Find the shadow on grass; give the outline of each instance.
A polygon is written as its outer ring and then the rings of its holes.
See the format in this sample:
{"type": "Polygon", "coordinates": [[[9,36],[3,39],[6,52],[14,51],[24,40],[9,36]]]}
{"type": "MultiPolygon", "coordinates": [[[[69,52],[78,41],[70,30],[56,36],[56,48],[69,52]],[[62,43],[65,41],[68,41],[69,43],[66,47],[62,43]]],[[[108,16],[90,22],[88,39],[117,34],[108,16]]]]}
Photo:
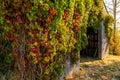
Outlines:
{"type": "Polygon", "coordinates": [[[80,64],[81,68],[80,70],[74,73],[73,74],[73,78],[69,80],[120,80],[120,57],[118,56],[110,55],[108,58],[101,60],[97,58],[95,58],[91,56],[81,56],[81,60],[80,64]]]}
{"type": "Polygon", "coordinates": [[[88,64],[85,64],[83,63],[82,68],[86,70],[86,71],[85,75],[86,73],[88,77],[89,75],[89,79],[90,78],[93,80],[120,80],[120,59],[119,61],[114,59],[115,60],[112,59],[107,61],[107,59],[105,62],[101,60],[92,58],[91,60],[91,57],[89,61],[89,57],[84,60],[82,61],[84,62],[88,62],[87,61],[92,63],[88,64]],[[95,60],[95,64],[94,62],[95,60]]]}
{"type": "Polygon", "coordinates": [[[100,60],[99,58],[91,56],[86,55],[82,55],[80,58],[80,62],[82,63],[83,62],[90,62],[100,60]]]}

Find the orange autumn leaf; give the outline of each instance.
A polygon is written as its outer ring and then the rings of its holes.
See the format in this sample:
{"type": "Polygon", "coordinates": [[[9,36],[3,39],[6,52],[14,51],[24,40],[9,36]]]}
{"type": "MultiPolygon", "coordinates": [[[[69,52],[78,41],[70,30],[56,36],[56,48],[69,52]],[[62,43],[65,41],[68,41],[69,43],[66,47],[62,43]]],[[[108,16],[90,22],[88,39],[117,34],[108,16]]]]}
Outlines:
{"type": "Polygon", "coordinates": [[[56,9],[50,9],[52,8],[49,9],[50,17],[45,20],[47,21],[45,22],[50,23],[54,16],[56,15],[57,11],[56,9]]]}

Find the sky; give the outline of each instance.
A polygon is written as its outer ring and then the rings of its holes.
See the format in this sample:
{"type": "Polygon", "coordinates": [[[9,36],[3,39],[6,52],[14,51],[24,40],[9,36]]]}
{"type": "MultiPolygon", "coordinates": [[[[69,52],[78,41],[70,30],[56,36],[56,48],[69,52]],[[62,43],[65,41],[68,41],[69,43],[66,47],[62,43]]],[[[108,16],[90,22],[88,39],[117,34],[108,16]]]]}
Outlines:
{"type": "MultiPolygon", "coordinates": [[[[111,8],[112,9],[113,4],[112,4],[112,0],[104,0],[108,11],[110,11],[110,9],[109,8],[111,8]],[[109,8],[108,8],[109,7],[109,8]]],[[[117,18],[119,23],[120,22],[120,12],[116,15],[117,18]]],[[[120,3],[119,3],[119,7],[117,8],[117,11],[120,11],[120,3]]],[[[111,12],[110,13],[113,16],[113,14],[111,12]]],[[[120,0],[117,0],[120,1],[120,0]]]]}

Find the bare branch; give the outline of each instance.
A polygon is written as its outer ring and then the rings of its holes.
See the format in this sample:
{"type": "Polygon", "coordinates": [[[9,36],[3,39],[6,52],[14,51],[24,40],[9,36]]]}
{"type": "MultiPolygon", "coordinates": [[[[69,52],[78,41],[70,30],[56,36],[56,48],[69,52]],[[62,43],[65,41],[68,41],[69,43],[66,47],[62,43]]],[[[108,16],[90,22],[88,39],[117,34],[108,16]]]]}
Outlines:
{"type": "Polygon", "coordinates": [[[115,0],[112,0],[112,3],[115,4],[115,0]]]}
{"type": "Polygon", "coordinates": [[[116,3],[116,5],[120,4],[120,0],[116,3]]]}
{"type": "Polygon", "coordinates": [[[103,2],[104,6],[107,13],[109,14],[109,13],[106,6],[104,0],[103,2]]]}
{"type": "Polygon", "coordinates": [[[115,7],[119,8],[120,6],[120,4],[119,4],[115,7]]]}
{"type": "Polygon", "coordinates": [[[107,7],[108,9],[112,11],[114,10],[114,9],[108,6],[107,7]]]}

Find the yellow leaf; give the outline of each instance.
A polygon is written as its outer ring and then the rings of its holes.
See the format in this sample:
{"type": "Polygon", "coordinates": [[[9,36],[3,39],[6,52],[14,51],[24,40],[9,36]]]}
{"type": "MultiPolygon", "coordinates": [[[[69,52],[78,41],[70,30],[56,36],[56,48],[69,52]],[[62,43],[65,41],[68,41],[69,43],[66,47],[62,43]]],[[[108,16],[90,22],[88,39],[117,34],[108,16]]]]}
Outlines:
{"type": "Polygon", "coordinates": [[[34,57],[35,56],[37,55],[32,52],[31,51],[29,55],[34,57]]]}
{"type": "Polygon", "coordinates": [[[33,45],[36,46],[38,45],[38,42],[34,42],[33,45]]]}
{"type": "Polygon", "coordinates": [[[45,57],[44,60],[45,62],[49,62],[50,59],[47,57],[45,57]]]}

